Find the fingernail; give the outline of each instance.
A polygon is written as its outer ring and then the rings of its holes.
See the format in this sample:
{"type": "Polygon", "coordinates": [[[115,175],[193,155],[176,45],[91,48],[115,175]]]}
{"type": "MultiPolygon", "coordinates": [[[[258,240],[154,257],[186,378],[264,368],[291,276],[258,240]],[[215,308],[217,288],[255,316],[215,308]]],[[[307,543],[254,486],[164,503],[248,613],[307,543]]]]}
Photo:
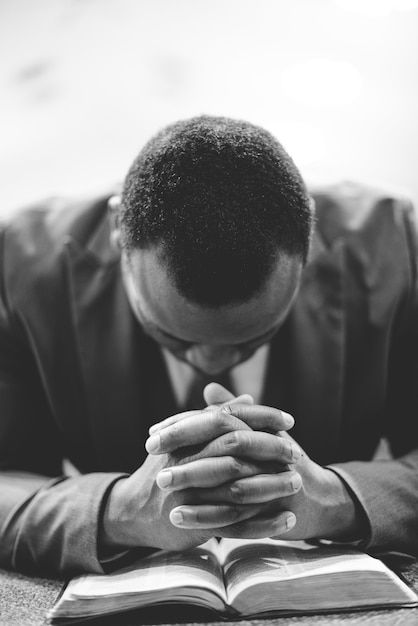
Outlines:
{"type": "Polygon", "coordinates": [[[156,453],[160,450],[161,444],[161,440],[160,435],[154,434],[147,440],[147,441],[145,445],[146,450],[151,454],[156,453]]]}
{"type": "Polygon", "coordinates": [[[294,419],[291,415],[287,413],[282,411],[282,416],[284,420],[284,423],[287,428],[289,428],[293,427],[294,423],[294,419]]]}
{"type": "Polygon", "coordinates": [[[299,448],[297,446],[292,443],[290,443],[290,449],[292,461],[295,462],[299,461],[301,457],[301,452],[299,448]]]}
{"type": "Polygon", "coordinates": [[[172,484],[173,478],[172,472],[169,470],[164,470],[157,475],[156,481],[158,486],[163,489],[167,487],[172,484]]]}
{"type": "Polygon", "coordinates": [[[148,434],[151,434],[156,431],[160,428],[160,424],[158,423],[159,424],[155,424],[150,427],[148,432],[150,433],[148,434]]]}
{"type": "Polygon", "coordinates": [[[286,529],[288,530],[295,526],[296,521],[296,517],[294,514],[290,514],[286,519],[286,529]]]}
{"type": "Polygon", "coordinates": [[[297,491],[301,487],[302,481],[300,474],[295,474],[291,480],[291,483],[293,491],[297,491]]]}
{"type": "Polygon", "coordinates": [[[182,512],[178,510],[175,510],[170,513],[170,519],[173,524],[177,525],[181,525],[183,522],[183,516],[182,512]]]}

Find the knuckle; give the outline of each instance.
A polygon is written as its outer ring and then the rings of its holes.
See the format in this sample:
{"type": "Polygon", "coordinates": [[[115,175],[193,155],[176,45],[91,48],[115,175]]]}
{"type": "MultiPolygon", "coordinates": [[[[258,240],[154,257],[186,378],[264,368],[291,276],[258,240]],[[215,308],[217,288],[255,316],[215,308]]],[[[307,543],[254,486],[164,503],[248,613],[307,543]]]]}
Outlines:
{"type": "Polygon", "coordinates": [[[215,413],[213,417],[214,427],[219,431],[224,432],[228,430],[229,430],[228,423],[228,418],[221,410],[216,412],[215,413]]]}
{"type": "Polygon", "coordinates": [[[241,461],[240,460],[233,456],[229,456],[227,461],[229,473],[232,477],[240,477],[243,470],[243,465],[241,461]]]}
{"type": "Polygon", "coordinates": [[[242,408],[240,404],[236,403],[229,403],[227,406],[227,411],[233,418],[242,419],[242,408]]]}
{"type": "Polygon", "coordinates": [[[242,430],[234,430],[224,435],[224,443],[227,448],[232,448],[235,453],[239,452],[244,453],[248,451],[251,447],[252,442],[251,435],[252,431],[242,430]]]}
{"type": "Polygon", "coordinates": [[[245,491],[242,485],[243,484],[237,483],[231,483],[229,487],[229,492],[231,497],[233,501],[240,503],[242,503],[245,499],[245,491]]]}
{"type": "Polygon", "coordinates": [[[223,412],[230,414],[232,414],[233,410],[232,405],[233,404],[229,402],[225,402],[224,404],[223,402],[222,408],[223,412]]]}
{"type": "Polygon", "coordinates": [[[224,443],[227,448],[235,448],[233,449],[239,448],[240,444],[240,439],[238,433],[238,431],[231,431],[225,435],[224,439],[224,443]]]}

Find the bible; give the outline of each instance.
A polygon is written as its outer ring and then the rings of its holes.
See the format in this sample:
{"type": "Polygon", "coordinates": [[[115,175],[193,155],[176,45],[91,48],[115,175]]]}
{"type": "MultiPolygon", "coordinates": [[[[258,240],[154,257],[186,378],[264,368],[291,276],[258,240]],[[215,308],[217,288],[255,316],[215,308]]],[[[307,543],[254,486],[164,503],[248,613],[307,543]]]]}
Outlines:
{"type": "Polygon", "coordinates": [[[49,614],[50,621],[62,622],[93,617],[147,607],[186,604],[210,609],[223,619],[337,611],[371,608],[417,606],[418,598],[414,591],[380,560],[353,548],[315,545],[300,541],[285,541],[269,539],[257,540],[212,539],[201,546],[182,552],[158,551],[108,575],[82,575],[71,580],[49,614]]]}

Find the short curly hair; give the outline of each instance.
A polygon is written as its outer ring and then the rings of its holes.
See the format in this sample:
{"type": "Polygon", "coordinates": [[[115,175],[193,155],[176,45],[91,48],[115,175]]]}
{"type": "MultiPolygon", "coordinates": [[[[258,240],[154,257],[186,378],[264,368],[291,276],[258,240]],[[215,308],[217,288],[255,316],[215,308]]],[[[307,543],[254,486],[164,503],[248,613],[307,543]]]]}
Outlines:
{"type": "Polygon", "coordinates": [[[179,291],[192,302],[211,307],[245,302],[261,290],[281,253],[299,256],[304,263],[307,257],[313,218],[308,192],[297,168],[280,143],[268,131],[247,122],[223,117],[199,116],[169,125],[153,137],[139,153],[129,170],[123,186],[120,218],[123,248],[128,249],[162,244],[166,266],[179,291]]]}

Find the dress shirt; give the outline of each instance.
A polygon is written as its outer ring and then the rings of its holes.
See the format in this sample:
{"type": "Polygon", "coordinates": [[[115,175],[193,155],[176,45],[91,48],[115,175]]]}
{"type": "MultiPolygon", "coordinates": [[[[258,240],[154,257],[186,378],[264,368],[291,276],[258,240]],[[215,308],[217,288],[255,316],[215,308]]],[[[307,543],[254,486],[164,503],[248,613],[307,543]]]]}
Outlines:
{"type": "MultiPolygon", "coordinates": [[[[256,350],[256,351],[250,358],[234,367],[230,371],[231,382],[233,387],[230,391],[236,395],[247,393],[251,394],[254,399],[255,403],[259,403],[262,395],[270,346],[267,343],[256,350]]],[[[195,375],[194,369],[187,363],[178,359],[170,352],[166,349],[162,347],[162,351],[177,405],[181,408],[185,406],[186,400],[195,375]]]]}

